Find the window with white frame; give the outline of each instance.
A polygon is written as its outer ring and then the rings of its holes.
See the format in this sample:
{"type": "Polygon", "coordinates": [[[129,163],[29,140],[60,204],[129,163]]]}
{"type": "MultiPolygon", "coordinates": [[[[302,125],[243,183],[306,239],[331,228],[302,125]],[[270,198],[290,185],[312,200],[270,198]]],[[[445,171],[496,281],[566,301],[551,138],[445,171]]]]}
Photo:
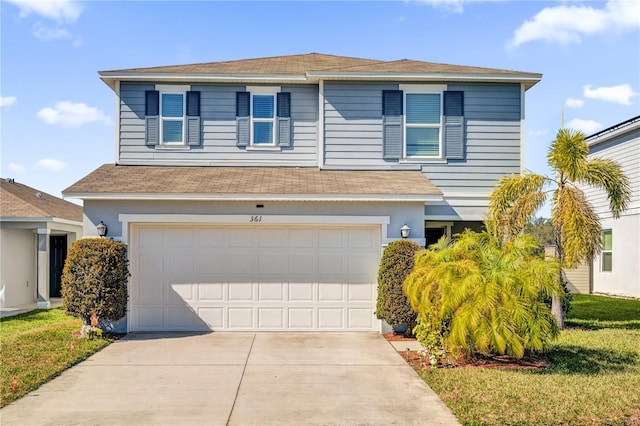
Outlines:
{"type": "Polygon", "coordinates": [[[603,231],[602,237],[603,243],[603,249],[601,253],[601,257],[602,261],[601,270],[604,272],[612,272],[612,229],[608,229],[603,231]]]}
{"type": "Polygon", "coordinates": [[[442,121],[442,92],[429,92],[423,91],[417,92],[405,91],[405,121],[404,125],[405,133],[405,157],[426,157],[437,158],[441,157],[442,121]]]}
{"type": "Polygon", "coordinates": [[[161,120],[160,127],[160,140],[162,144],[183,144],[185,140],[184,132],[185,132],[184,120],[185,114],[185,92],[160,92],[160,116],[161,120]]]}
{"type": "Polygon", "coordinates": [[[276,93],[251,93],[251,145],[274,145],[275,123],[276,93]]]}

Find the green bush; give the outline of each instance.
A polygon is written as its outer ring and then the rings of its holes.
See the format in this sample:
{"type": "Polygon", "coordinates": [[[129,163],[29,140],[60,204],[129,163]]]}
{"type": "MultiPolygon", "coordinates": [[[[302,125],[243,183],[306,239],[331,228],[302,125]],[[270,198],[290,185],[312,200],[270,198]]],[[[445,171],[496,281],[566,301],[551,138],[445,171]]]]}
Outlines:
{"type": "Polygon", "coordinates": [[[405,289],[412,306],[418,312],[420,324],[416,329],[417,337],[425,347],[433,351],[441,344],[446,352],[471,356],[478,354],[486,355],[503,354],[518,358],[524,357],[525,351],[540,352],[548,350],[559,332],[557,324],[549,309],[544,302],[545,298],[562,292],[557,283],[558,265],[556,261],[547,261],[535,254],[536,242],[530,235],[518,235],[511,242],[503,243],[487,232],[477,233],[467,230],[452,242],[444,239],[417,254],[415,268],[405,282],[405,289]]]}
{"type": "Polygon", "coordinates": [[[63,300],[63,306],[67,314],[82,319],[85,325],[91,324],[91,317],[94,311],[101,323],[118,320],[126,315],[127,293],[127,280],[129,276],[126,254],[126,247],[123,243],[101,238],[88,238],[79,240],[73,243],[69,250],[63,271],[61,292],[63,300]]]}
{"type": "Polygon", "coordinates": [[[404,280],[412,271],[415,260],[415,254],[420,250],[420,246],[415,242],[407,240],[398,240],[388,244],[383,253],[378,276],[378,291],[376,313],[377,318],[385,321],[391,326],[403,324],[408,324],[407,334],[411,332],[417,316],[416,312],[412,308],[403,289],[404,280]]]}

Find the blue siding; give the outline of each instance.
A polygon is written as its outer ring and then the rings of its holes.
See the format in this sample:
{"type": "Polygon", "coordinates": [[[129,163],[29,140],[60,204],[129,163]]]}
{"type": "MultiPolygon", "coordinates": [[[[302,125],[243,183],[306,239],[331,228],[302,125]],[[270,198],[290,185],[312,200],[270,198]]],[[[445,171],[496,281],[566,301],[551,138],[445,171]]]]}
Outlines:
{"type": "Polygon", "coordinates": [[[312,166],[317,164],[318,87],[314,85],[281,85],[282,92],[291,92],[291,126],[292,148],[284,148],[280,151],[247,151],[236,146],[235,92],[245,90],[245,85],[205,84],[190,85],[192,90],[201,92],[201,113],[202,145],[178,150],[163,150],[145,146],[144,102],[145,90],[154,90],[154,84],[122,83],[120,87],[120,164],[152,164],[245,165],[301,166],[312,166]]]}

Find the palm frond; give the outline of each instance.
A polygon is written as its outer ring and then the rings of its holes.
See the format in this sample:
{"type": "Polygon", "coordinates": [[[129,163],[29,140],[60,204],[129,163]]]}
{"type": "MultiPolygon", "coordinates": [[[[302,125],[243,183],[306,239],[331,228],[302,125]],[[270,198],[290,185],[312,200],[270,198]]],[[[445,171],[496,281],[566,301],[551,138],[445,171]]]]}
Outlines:
{"type": "Polygon", "coordinates": [[[558,189],[553,200],[553,215],[554,225],[560,232],[563,255],[563,267],[572,268],[583,262],[591,259],[600,252],[602,246],[601,227],[598,215],[594,211],[582,191],[571,186],[565,186],[558,189]]]}
{"type": "Polygon", "coordinates": [[[626,209],[630,201],[631,192],[628,179],[622,170],[619,164],[614,161],[600,158],[595,158],[587,161],[584,175],[579,177],[580,181],[604,190],[609,200],[610,209],[614,218],[619,218],[621,212],[626,209]]]}
{"type": "Polygon", "coordinates": [[[550,166],[557,171],[560,171],[566,175],[568,179],[575,182],[579,177],[583,176],[586,170],[586,166],[588,151],[588,146],[585,140],[585,134],[580,131],[562,128],[558,132],[555,139],[551,144],[548,152],[547,159],[550,166]]]}

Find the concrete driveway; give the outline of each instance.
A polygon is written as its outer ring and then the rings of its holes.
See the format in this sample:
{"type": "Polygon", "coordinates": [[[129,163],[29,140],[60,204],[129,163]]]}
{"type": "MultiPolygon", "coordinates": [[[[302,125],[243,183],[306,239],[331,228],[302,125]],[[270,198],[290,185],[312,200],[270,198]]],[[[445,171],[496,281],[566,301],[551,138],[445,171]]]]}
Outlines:
{"type": "Polygon", "coordinates": [[[1,425],[184,425],[188,424],[209,425],[394,425],[451,425],[459,423],[433,391],[426,385],[382,336],[375,333],[225,333],[195,334],[130,334],[16,402],[0,410],[1,425]]]}

